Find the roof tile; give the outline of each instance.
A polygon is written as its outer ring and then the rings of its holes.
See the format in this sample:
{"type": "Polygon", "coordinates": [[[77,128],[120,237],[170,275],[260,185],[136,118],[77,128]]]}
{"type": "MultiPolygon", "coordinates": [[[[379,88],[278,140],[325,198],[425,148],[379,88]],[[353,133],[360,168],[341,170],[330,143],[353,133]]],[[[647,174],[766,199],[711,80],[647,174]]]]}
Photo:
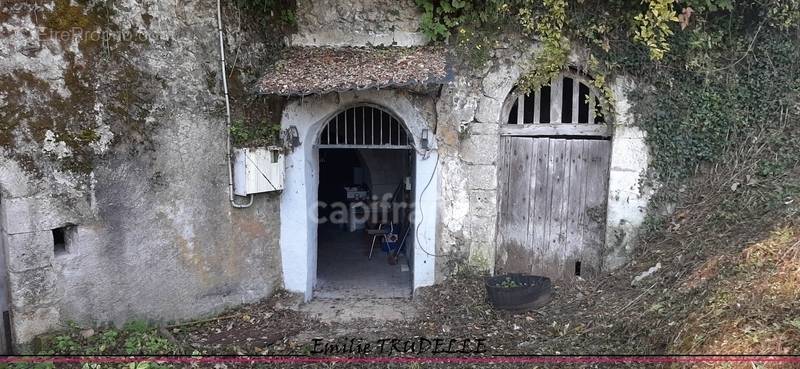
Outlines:
{"type": "Polygon", "coordinates": [[[350,47],[340,48],[318,47],[292,47],[284,49],[281,56],[259,82],[259,91],[263,94],[298,96],[355,90],[373,89],[434,84],[446,81],[449,77],[445,48],[436,46],[407,47],[380,47],[362,48],[350,47]]]}

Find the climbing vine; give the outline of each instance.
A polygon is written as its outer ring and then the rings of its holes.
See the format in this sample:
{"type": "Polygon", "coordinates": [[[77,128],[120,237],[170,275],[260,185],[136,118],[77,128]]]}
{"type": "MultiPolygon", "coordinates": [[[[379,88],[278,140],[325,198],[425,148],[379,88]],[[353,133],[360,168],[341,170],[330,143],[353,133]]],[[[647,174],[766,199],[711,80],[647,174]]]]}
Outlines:
{"type": "MultiPolygon", "coordinates": [[[[520,87],[527,90],[543,85],[567,66],[568,56],[574,50],[586,51],[584,65],[576,66],[592,73],[595,84],[605,96],[604,108],[610,110],[611,94],[605,82],[620,75],[631,76],[636,84],[630,97],[635,121],[646,133],[652,156],[653,178],[665,184],[677,183],[695,170],[702,163],[716,160],[726,149],[751,141],[756,133],[768,129],[781,130],[796,126],[800,108],[800,69],[795,61],[800,59],[800,0],[767,0],[740,3],[729,0],[646,0],[640,1],[548,0],[415,0],[424,14],[421,29],[434,40],[449,43],[479,65],[489,59],[471,57],[475,55],[489,55],[501,31],[521,35],[523,40],[536,40],[541,47],[530,62],[532,70],[520,79],[520,87]]],[[[777,159],[764,163],[757,175],[776,173],[776,167],[786,169],[799,155],[772,155],[777,159]]]]}
{"type": "MultiPolygon", "coordinates": [[[[295,0],[235,0],[224,21],[229,25],[228,31],[237,36],[229,38],[237,42],[226,46],[229,53],[227,61],[229,95],[231,106],[231,118],[230,136],[234,147],[254,147],[278,145],[280,141],[280,115],[286,100],[280,96],[262,95],[255,95],[250,87],[279,56],[285,44],[284,39],[295,31],[297,6],[295,0]],[[253,49],[252,44],[260,45],[266,51],[258,51],[245,58],[239,58],[239,53],[246,53],[248,49],[253,49]]],[[[221,92],[217,76],[212,75],[212,89],[221,92]]]]}
{"type": "Polygon", "coordinates": [[[654,60],[661,60],[670,48],[668,37],[674,34],[673,33],[669,23],[673,21],[678,21],[678,17],[673,8],[675,0],[650,0],[647,9],[634,17],[635,28],[634,31],[634,40],[643,44],[648,48],[649,52],[650,58],[654,60]]]}
{"type": "Polygon", "coordinates": [[[540,12],[535,12],[530,8],[523,8],[519,10],[520,23],[526,35],[539,37],[542,47],[542,51],[536,55],[533,64],[540,67],[535,68],[522,79],[521,87],[526,92],[545,83],[562,70],[566,64],[570,49],[569,39],[565,35],[564,28],[566,20],[566,0],[543,0],[540,12]]]}
{"type": "Polygon", "coordinates": [[[235,0],[235,5],[241,10],[253,16],[261,22],[263,26],[270,28],[292,26],[296,23],[295,14],[295,5],[293,0],[235,0]]]}

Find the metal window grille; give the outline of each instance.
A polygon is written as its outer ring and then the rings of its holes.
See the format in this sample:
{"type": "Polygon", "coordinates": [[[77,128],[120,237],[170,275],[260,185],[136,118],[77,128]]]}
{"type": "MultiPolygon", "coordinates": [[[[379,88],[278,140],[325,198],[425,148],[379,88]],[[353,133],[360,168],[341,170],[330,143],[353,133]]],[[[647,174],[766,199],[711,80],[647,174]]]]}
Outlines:
{"type": "Polygon", "coordinates": [[[411,149],[411,138],[408,132],[399,120],[391,114],[379,108],[365,105],[348,108],[329,120],[320,133],[318,147],[323,148],[369,148],[392,149],[411,149]]]}
{"type": "Polygon", "coordinates": [[[587,84],[585,78],[575,73],[564,73],[553,79],[549,85],[543,86],[538,90],[523,95],[512,91],[514,102],[509,111],[507,124],[605,124],[605,119],[602,113],[600,101],[595,90],[587,84]]]}

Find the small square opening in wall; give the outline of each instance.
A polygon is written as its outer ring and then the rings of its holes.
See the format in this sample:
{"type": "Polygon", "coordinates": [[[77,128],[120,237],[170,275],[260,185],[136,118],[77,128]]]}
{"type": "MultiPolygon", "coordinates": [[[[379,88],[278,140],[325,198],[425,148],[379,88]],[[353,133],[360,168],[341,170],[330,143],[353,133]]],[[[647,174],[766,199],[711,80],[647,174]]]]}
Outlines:
{"type": "Polygon", "coordinates": [[[56,228],[52,230],[53,242],[54,251],[55,255],[66,254],[69,250],[70,246],[74,233],[75,229],[75,225],[67,225],[67,226],[56,228]]]}

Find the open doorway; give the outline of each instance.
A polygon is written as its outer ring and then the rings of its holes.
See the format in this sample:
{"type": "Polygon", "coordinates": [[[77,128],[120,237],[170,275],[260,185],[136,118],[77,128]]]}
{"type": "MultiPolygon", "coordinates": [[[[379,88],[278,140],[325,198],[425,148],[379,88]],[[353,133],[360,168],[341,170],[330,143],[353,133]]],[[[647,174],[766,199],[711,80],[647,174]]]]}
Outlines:
{"type": "Polygon", "coordinates": [[[410,135],[401,122],[393,115],[381,109],[365,105],[345,109],[330,119],[319,134],[318,149],[319,167],[316,284],[314,294],[318,297],[362,297],[383,298],[410,297],[413,290],[413,221],[411,217],[414,199],[412,169],[415,158],[410,135]]]}
{"type": "MultiPolygon", "coordinates": [[[[287,290],[303,293],[306,302],[316,296],[326,296],[325,268],[320,276],[318,265],[327,263],[318,255],[320,239],[325,242],[326,235],[320,233],[318,214],[319,186],[326,186],[328,175],[320,180],[320,171],[331,162],[320,163],[320,156],[330,149],[341,150],[355,149],[362,153],[360,160],[372,158],[383,149],[406,153],[410,160],[403,168],[410,168],[410,182],[406,187],[412,195],[408,212],[411,225],[402,251],[409,265],[412,289],[433,285],[434,281],[436,238],[438,177],[437,173],[438,156],[434,139],[429,141],[428,123],[403,95],[388,90],[370,93],[368,98],[343,93],[340,100],[323,98],[290,102],[284,110],[282,125],[285,129],[294,130],[305,144],[286,154],[286,187],[281,196],[281,215],[281,254],[284,285],[287,290]],[[394,106],[395,110],[389,110],[384,106],[394,106]]],[[[345,291],[358,293],[360,284],[347,284],[345,291]]],[[[373,255],[373,259],[384,258],[382,262],[388,265],[385,254],[373,255]]],[[[376,173],[365,173],[365,177],[374,182],[376,173]]],[[[382,244],[376,244],[376,253],[382,244]]]]}
{"type": "Polygon", "coordinates": [[[341,297],[406,298],[412,295],[413,222],[411,218],[413,193],[412,162],[412,150],[388,149],[326,148],[319,151],[320,180],[318,190],[319,209],[317,273],[316,297],[341,297]]]}

